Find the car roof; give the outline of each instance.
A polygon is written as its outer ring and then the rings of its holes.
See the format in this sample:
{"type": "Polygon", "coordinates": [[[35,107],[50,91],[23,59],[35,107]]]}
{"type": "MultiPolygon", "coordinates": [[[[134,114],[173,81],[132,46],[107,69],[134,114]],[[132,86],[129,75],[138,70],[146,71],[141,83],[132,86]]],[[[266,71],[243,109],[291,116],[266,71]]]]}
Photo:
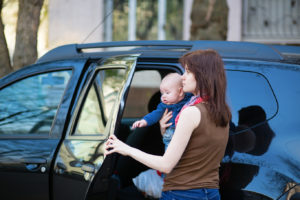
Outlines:
{"type": "Polygon", "coordinates": [[[190,51],[198,50],[211,49],[217,50],[222,57],[223,58],[257,60],[284,62],[289,62],[300,63],[300,47],[292,46],[269,45],[257,43],[249,42],[219,41],[190,41],[168,40],[149,40],[145,41],[125,41],[105,42],[81,44],[71,44],[60,46],[48,52],[36,61],[37,63],[41,63],[58,60],[81,58],[100,58],[110,56],[125,54],[140,54],[140,59],[154,58],[161,59],[161,58],[168,59],[177,59],[184,54],[190,51]]]}

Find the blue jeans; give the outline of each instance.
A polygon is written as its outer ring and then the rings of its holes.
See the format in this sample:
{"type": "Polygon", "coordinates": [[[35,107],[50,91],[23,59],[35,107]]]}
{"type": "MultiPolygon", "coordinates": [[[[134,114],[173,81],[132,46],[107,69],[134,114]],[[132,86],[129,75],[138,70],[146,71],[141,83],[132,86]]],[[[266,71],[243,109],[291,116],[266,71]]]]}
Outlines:
{"type": "Polygon", "coordinates": [[[165,146],[165,150],[166,150],[172,138],[175,131],[175,128],[174,127],[170,127],[166,129],[166,131],[163,136],[163,142],[165,146]]]}
{"type": "Polygon", "coordinates": [[[159,199],[162,200],[220,200],[220,196],[219,191],[218,189],[212,189],[203,188],[199,189],[183,190],[174,190],[162,192],[162,197],[159,199]]]}

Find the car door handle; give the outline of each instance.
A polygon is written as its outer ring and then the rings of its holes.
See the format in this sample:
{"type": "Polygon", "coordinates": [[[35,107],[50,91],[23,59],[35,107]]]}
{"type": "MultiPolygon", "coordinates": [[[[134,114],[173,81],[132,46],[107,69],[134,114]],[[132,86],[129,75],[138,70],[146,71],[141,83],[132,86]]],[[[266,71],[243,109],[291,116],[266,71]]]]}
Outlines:
{"type": "Polygon", "coordinates": [[[23,158],[22,161],[26,166],[25,166],[27,170],[34,172],[40,170],[41,170],[42,173],[46,172],[46,166],[43,165],[47,163],[47,160],[44,158],[32,157],[28,157],[30,158],[23,158]]]}
{"type": "Polygon", "coordinates": [[[81,167],[81,168],[84,172],[93,173],[95,172],[95,166],[91,164],[87,163],[88,164],[83,164],[81,167]]]}

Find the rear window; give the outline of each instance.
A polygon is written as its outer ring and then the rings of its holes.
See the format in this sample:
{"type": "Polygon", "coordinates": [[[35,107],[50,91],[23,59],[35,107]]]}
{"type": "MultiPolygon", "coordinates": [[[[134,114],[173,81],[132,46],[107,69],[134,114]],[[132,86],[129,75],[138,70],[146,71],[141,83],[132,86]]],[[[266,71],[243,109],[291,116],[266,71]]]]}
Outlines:
{"type": "Polygon", "coordinates": [[[246,153],[259,156],[266,152],[274,136],[274,133],[268,124],[268,120],[272,119],[276,114],[278,110],[277,100],[267,79],[261,74],[255,72],[243,71],[239,71],[227,70],[228,92],[228,102],[231,108],[232,114],[232,120],[230,126],[230,138],[227,146],[226,155],[232,156],[233,151],[241,153],[246,153]]]}
{"type": "Polygon", "coordinates": [[[247,123],[247,125],[254,125],[260,122],[268,120],[275,116],[277,112],[277,102],[275,96],[271,87],[269,83],[266,78],[262,75],[258,73],[253,72],[241,71],[227,70],[228,93],[227,91],[228,98],[228,102],[231,108],[232,112],[232,122],[237,125],[243,123],[247,123]]]}

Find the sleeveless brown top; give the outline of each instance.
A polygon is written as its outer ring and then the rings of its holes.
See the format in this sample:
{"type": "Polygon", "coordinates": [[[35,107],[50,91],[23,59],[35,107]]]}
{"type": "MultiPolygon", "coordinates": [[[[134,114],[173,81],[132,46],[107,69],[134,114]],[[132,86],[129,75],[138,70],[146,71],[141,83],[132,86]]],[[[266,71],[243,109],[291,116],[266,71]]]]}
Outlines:
{"type": "Polygon", "coordinates": [[[220,163],[224,155],[229,135],[229,125],[226,127],[217,127],[215,123],[210,120],[206,109],[204,103],[200,103],[195,106],[201,111],[201,120],[199,126],[194,130],[183,154],[178,163],[170,173],[166,175],[164,184],[163,191],[176,190],[184,190],[202,188],[219,188],[219,169],[220,163]]]}

